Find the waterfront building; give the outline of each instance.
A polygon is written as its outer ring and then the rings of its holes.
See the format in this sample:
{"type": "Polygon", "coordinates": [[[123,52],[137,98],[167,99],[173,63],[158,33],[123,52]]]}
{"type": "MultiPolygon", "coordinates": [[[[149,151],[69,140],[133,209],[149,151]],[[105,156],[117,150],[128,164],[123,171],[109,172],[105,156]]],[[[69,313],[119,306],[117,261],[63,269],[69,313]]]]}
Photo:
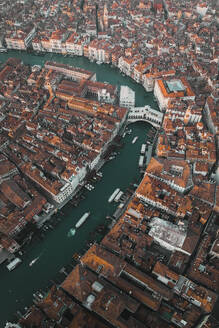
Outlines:
{"type": "Polygon", "coordinates": [[[188,163],[184,160],[174,160],[168,159],[168,160],[160,158],[156,159],[152,157],[148,165],[147,169],[147,173],[149,176],[159,180],[165,183],[175,190],[181,193],[185,193],[193,188],[192,173],[191,169],[188,163]]]}
{"type": "MultiPolygon", "coordinates": [[[[161,179],[153,177],[146,171],[145,175],[136,191],[136,196],[140,199],[145,203],[150,205],[178,218],[184,218],[187,212],[191,212],[192,208],[192,203],[188,196],[182,195],[180,194],[167,183],[161,179]]],[[[177,186],[178,190],[183,190],[182,186],[177,186]]],[[[153,163],[153,157],[152,160],[153,163]]]]}
{"type": "Polygon", "coordinates": [[[42,45],[41,41],[39,37],[34,37],[32,41],[32,47],[34,51],[38,52],[42,52],[44,49],[42,45]]]}
{"type": "Polygon", "coordinates": [[[135,92],[127,86],[121,86],[120,89],[120,106],[123,107],[129,108],[129,109],[134,107],[135,105],[135,92]]]}
{"type": "Polygon", "coordinates": [[[149,71],[152,67],[152,63],[149,62],[151,61],[144,63],[140,63],[134,66],[133,77],[134,80],[138,83],[142,84],[143,80],[143,77],[146,71],[149,71]]]}
{"type": "Polygon", "coordinates": [[[65,42],[67,38],[69,33],[67,31],[59,30],[55,30],[51,35],[50,39],[50,43],[52,50],[52,52],[58,53],[62,53],[64,54],[66,53],[65,42]]]}
{"type": "Polygon", "coordinates": [[[81,36],[78,33],[74,32],[68,38],[65,43],[66,51],[66,52],[70,54],[79,56],[83,56],[84,50],[84,45],[86,45],[89,39],[81,36]]]}
{"type": "Polygon", "coordinates": [[[11,31],[8,31],[5,38],[5,41],[8,49],[27,50],[27,49],[31,43],[32,40],[36,33],[36,28],[30,25],[25,28],[11,31]]]}
{"type": "Polygon", "coordinates": [[[45,68],[47,69],[51,69],[55,71],[59,72],[72,78],[73,80],[78,81],[82,80],[83,79],[87,80],[96,81],[96,74],[85,70],[84,69],[76,68],[72,66],[65,65],[65,64],[50,62],[46,62],[45,64],[45,68]]]}
{"type": "MultiPolygon", "coordinates": [[[[170,70],[168,71],[154,72],[146,73],[142,75],[142,83],[146,91],[150,92],[154,90],[154,87],[156,79],[157,79],[170,76],[174,76],[176,72],[175,70],[170,70]]],[[[151,66],[152,68],[152,63],[151,66]]]]}
{"type": "Polygon", "coordinates": [[[40,170],[35,166],[30,163],[28,164],[24,164],[21,168],[26,177],[27,177],[32,181],[46,193],[49,198],[59,204],[64,202],[66,198],[71,195],[73,191],[73,187],[70,183],[66,183],[64,184],[57,180],[53,183],[47,179],[43,172],[40,170]]]}
{"type": "MultiPolygon", "coordinates": [[[[43,34],[40,40],[42,47],[42,51],[48,52],[52,52],[52,49],[50,41],[51,32],[47,31],[49,32],[44,33],[44,36],[43,34]]],[[[38,48],[38,45],[37,46],[38,48]]]]}
{"type": "Polygon", "coordinates": [[[185,78],[182,78],[178,79],[160,79],[156,80],[154,90],[154,94],[158,102],[159,106],[161,110],[165,110],[168,106],[169,101],[173,99],[180,98],[183,100],[193,100],[195,99],[195,95],[190,86],[188,82],[185,78]]]}
{"type": "Polygon", "coordinates": [[[6,52],[7,50],[4,43],[4,39],[5,39],[3,34],[0,34],[0,52],[6,52]]]}
{"type": "Polygon", "coordinates": [[[123,73],[127,75],[128,76],[132,76],[132,73],[135,65],[141,60],[141,56],[135,57],[136,56],[128,57],[127,58],[122,56],[121,56],[118,61],[118,67],[121,71],[123,73]]]}

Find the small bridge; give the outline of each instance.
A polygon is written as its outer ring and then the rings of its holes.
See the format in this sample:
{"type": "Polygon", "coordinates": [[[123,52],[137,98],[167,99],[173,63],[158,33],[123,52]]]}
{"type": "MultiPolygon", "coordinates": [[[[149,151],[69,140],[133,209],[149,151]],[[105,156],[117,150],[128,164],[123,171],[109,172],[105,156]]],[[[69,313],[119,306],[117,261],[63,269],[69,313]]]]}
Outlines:
{"type": "Polygon", "coordinates": [[[149,123],[156,128],[160,128],[161,125],[163,120],[163,113],[160,112],[151,108],[149,105],[147,105],[143,107],[135,107],[129,110],[127,122],[127,124],[132,123],[138,121],[144,121],[149,123]]]}

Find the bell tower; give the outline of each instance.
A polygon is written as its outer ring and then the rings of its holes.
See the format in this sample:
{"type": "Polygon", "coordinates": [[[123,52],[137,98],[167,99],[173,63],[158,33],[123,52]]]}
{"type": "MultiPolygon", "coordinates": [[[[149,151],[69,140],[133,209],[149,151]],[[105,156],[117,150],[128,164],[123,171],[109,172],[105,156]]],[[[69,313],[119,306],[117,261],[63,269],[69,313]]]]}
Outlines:
{"type": "Polygon", "coordinates": [[[104,6],[103,20],[104,24],[104,28],[107,29],[108,27],[108,11],[106,3],[104,6]]]}

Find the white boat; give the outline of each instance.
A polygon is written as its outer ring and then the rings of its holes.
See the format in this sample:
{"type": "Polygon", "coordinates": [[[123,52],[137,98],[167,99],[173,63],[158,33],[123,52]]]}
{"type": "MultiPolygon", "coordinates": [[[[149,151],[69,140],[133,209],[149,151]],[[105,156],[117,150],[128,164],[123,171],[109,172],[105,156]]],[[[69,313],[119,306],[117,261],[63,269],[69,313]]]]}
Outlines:
{"type": "Polygon", "coordinates": [[[115,202],[118,202],[124,193],[122,192],[124,191],[120,191],[116,196],[114,199],[115,202]]]}
{"type": "Polygon", "coordinates": [[[40,256],[37,257],[30,262],[29,265],[30,266],[31,266],[36,263],[40,256]]]}
{"type": "Polygon", "coordinates": [[[120,190],[121,189],[117,188],[115,190],[110,197],[109,196],[108,202],[111,203],[119,192],[120,190]]]}
{"type": "Polygon", "coordinates": [[[93,185],[89,184],[90,191],[91,189],[92,191],[95,187],[93,185]]]}
{"type": "Polygon", "coordinates": [[[76,222],[75,228],[79,228],[86,220],[89,216],[90,214],[90,212],[86,212],[80,219],[77,223],[76,222]]]}
{"type": "Polygon", "coordinates": [[[142,144],[141,149],[141,154],[144,154],[146,150],[146,144],[142,144]]]}
{"type": "Polygon", "coordinates": [[[17,258],[14,259],[6,266],[9,271],[11,271],[15,269],[22,261],[21,259],[17,257],[17,258]]]}
{"type": "Polygon", "coordinates": [[[110,155],[109,160],[111,160],[115,159],[115,156],[111,156],[110,155]]]}
{"type": "Polygon", "coordinates": [[[137,141],[138,137],[137,135],[136,137],[134,137],[133,141],[132,139],[132,144],[133,144],[137,141]]]}
{"type": "Polygon", "coordinates": [[[88,184],[84,186],[86,187],[85,188],[90,191],[91,191],[91,190],[88,184]]]}
{"type": "Polygon", "coordinates": [[[143,167],[144,160],[144,156],[140,155],[139,160],[139,165],[138,163],[139,167],[143,167]]]}
{"type": "Polygon", "coordinates": [[[94,185],[93,187],[91,184],[87,184],[86,183],[85,188],[90,191],[94,189],[94,185]]]}

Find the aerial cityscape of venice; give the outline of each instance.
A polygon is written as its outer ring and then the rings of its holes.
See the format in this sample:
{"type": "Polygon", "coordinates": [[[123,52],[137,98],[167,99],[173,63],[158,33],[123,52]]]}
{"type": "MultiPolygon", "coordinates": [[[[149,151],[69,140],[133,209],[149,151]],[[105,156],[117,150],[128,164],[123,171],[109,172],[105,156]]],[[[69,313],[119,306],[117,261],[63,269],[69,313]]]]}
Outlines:
{"type": "Polygon", "coordinates": [[[219,0],[0,0],[0,277],[1,285],[0,328],[219,328],[219,32],[219,0]]]}

